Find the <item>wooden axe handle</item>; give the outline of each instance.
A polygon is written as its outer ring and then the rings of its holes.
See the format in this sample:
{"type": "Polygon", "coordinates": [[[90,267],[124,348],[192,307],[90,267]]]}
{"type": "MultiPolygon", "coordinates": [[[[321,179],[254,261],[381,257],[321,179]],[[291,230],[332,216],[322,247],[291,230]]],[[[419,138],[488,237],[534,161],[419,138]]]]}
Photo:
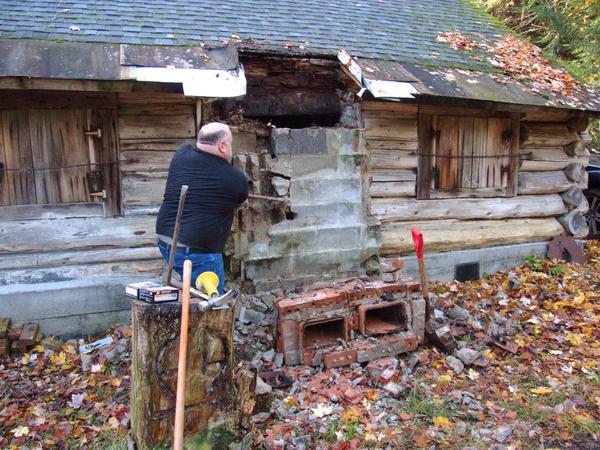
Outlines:
{"type": "Polygon", "coordinates": [[[191,260],[185,260],[183,268],[183,284],[182,295],[181,324],[177,381],[175,421],[174,424],[174,450],[183,450],[184,426],[184,419],[186,384],[186,373],[189,312],[192,265],[191,260]]]}
{"type": "Polygon", "coordinates": [[[184,206],[186,195],[187,195],[188,187],[187,185],[182,185],[180,195],[177,213],[171,245],[171,249],[169,253],[168,271],[167,275],[166,284],[171,286],[171,281],[173,269],[174,264],[175,254],[177,250],[177,244],[184,206]]]}

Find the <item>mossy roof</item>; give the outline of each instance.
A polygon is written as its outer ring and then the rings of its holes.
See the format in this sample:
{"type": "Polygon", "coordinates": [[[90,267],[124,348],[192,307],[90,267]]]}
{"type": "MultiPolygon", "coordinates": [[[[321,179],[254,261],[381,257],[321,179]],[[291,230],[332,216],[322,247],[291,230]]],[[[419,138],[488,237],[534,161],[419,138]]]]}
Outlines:
{"type": "Polygon", "coordinates": [[[0,17],[0,38],[50,39],[64,41],[164,45],[216,45],[237,36],[241,47],[260,48],[282,53],[297,50],[312,54],[335,54],[341,47],[354,56],[433,66],[496,71],[480,53],[454,50],[446,43],[435,40],[439,34],[454,31],[477,38],[494,40],[508,31],[467,0],[274,0],[157,0],[150,2],[146,0],[63,0],[59,2],[46,0],[2,0],[3,13],[0,17]]]}

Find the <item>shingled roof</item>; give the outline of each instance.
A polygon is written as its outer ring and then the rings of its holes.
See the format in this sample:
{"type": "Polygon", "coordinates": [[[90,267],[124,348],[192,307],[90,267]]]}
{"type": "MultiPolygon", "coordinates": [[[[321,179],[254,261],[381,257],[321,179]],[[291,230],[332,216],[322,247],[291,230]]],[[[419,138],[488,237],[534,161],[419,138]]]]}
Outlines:
{"type": "Polygon", "coordinates": [[[274,51],[295,49],[314,54],[335,54],[341,47],[354,56],[434,66],[497,71],[479,53],[455,51],[445,43],[436,40],[436,36],[445,32],[456,31],[482,39],[493,39],[508,31],[466,0],[339,0],[333,1],[311,0],[156,0],[151,2],[144,0],[95,1],[77,0],[2,0],[4,13],[0,16],[0,38],[37,39],[83,42],[161,45],[178,45],[221,44],[225,41],[239,38],[241,47],[259,46],[274,51]]]}

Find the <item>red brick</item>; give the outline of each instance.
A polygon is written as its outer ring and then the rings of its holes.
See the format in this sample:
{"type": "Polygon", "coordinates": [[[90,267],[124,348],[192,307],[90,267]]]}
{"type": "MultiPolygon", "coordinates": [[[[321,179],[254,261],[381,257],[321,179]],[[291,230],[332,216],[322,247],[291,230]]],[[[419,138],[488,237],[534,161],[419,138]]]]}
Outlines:
{"type": "Polygon", "coordinates": [[[342,306],[347,304],[347,300],[346,293],[342,291],[338,291],[330,288],[326,288],[316,292],[313,298],[314,302],[314,306],[318,307],[331,304],[334,304],[342,306]]]}
{"type": "Polygon", "coordinates": [[[361,402],[364,397],[364,395],[358,390],[353,388],[349,388],[344,392],[344,396],[349,402],[353,404],[357,404],[361,402]]]}
{"type": "Polygon", "coordinates": [[[313,306],[313,299],[309,297],[302,297],[302,298],[282,300],[276,304],[280,315],[284,315],[296,311],[300,311],[304,310],[309,309],[313,306]]]}
{"type": "Polygon", "coordinates": [[[381,373],[379,378],[382,383],[386,384],[396,378],[398,374],[398,371],[390,368],[386,369],[381,373]]]}
{"type": "Polygon", "coordinates": [[[280,320],[278,329],[279,333],[278,340],[278,351],[284,354],[289,351],[295,351],[300,349],[299,331],[298,322],[293,320],[280,320]]]}
{"type": "Polygon", "coordinates": [[[356,350],[344,350],[346,351],[332,352],[329,353],[324,356],[324,366],[327,368],[333,368],[345,366],[349,365],[356,362],[357,352],[356,350]]]}

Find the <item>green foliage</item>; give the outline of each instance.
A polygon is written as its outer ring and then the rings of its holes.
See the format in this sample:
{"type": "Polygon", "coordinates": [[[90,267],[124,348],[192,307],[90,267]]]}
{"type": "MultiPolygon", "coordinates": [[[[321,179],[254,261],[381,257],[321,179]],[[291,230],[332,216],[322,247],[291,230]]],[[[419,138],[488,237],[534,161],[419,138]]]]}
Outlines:
{"type": "MultiPolygon", "coordinates": [[[[535,44],[542,48],[545,56],[557,65],[564,67],[576,78],[600,90],[600,1],[596,0],[478,0],[482,5],[494,16],[519,33],[527,37],[535,44]]],[[[600,151],[600,122],[596,122],[589,129],[594,139],[592,147],[600,151]]]]}
{"type": "Polygon", "coordinates": [[[563,266],[559,265],[556,266],[551,268],[547,270],[548,275],[552,276],[556,276],[565,272],[565,268],[563,266]]]}
{"type": "Polygon", "coordinates": [[[526,261],[527,266],[534,272],[542,272],[543,270],[543,261],[532,254],[531,254],[527,256],[526,261]]]}

